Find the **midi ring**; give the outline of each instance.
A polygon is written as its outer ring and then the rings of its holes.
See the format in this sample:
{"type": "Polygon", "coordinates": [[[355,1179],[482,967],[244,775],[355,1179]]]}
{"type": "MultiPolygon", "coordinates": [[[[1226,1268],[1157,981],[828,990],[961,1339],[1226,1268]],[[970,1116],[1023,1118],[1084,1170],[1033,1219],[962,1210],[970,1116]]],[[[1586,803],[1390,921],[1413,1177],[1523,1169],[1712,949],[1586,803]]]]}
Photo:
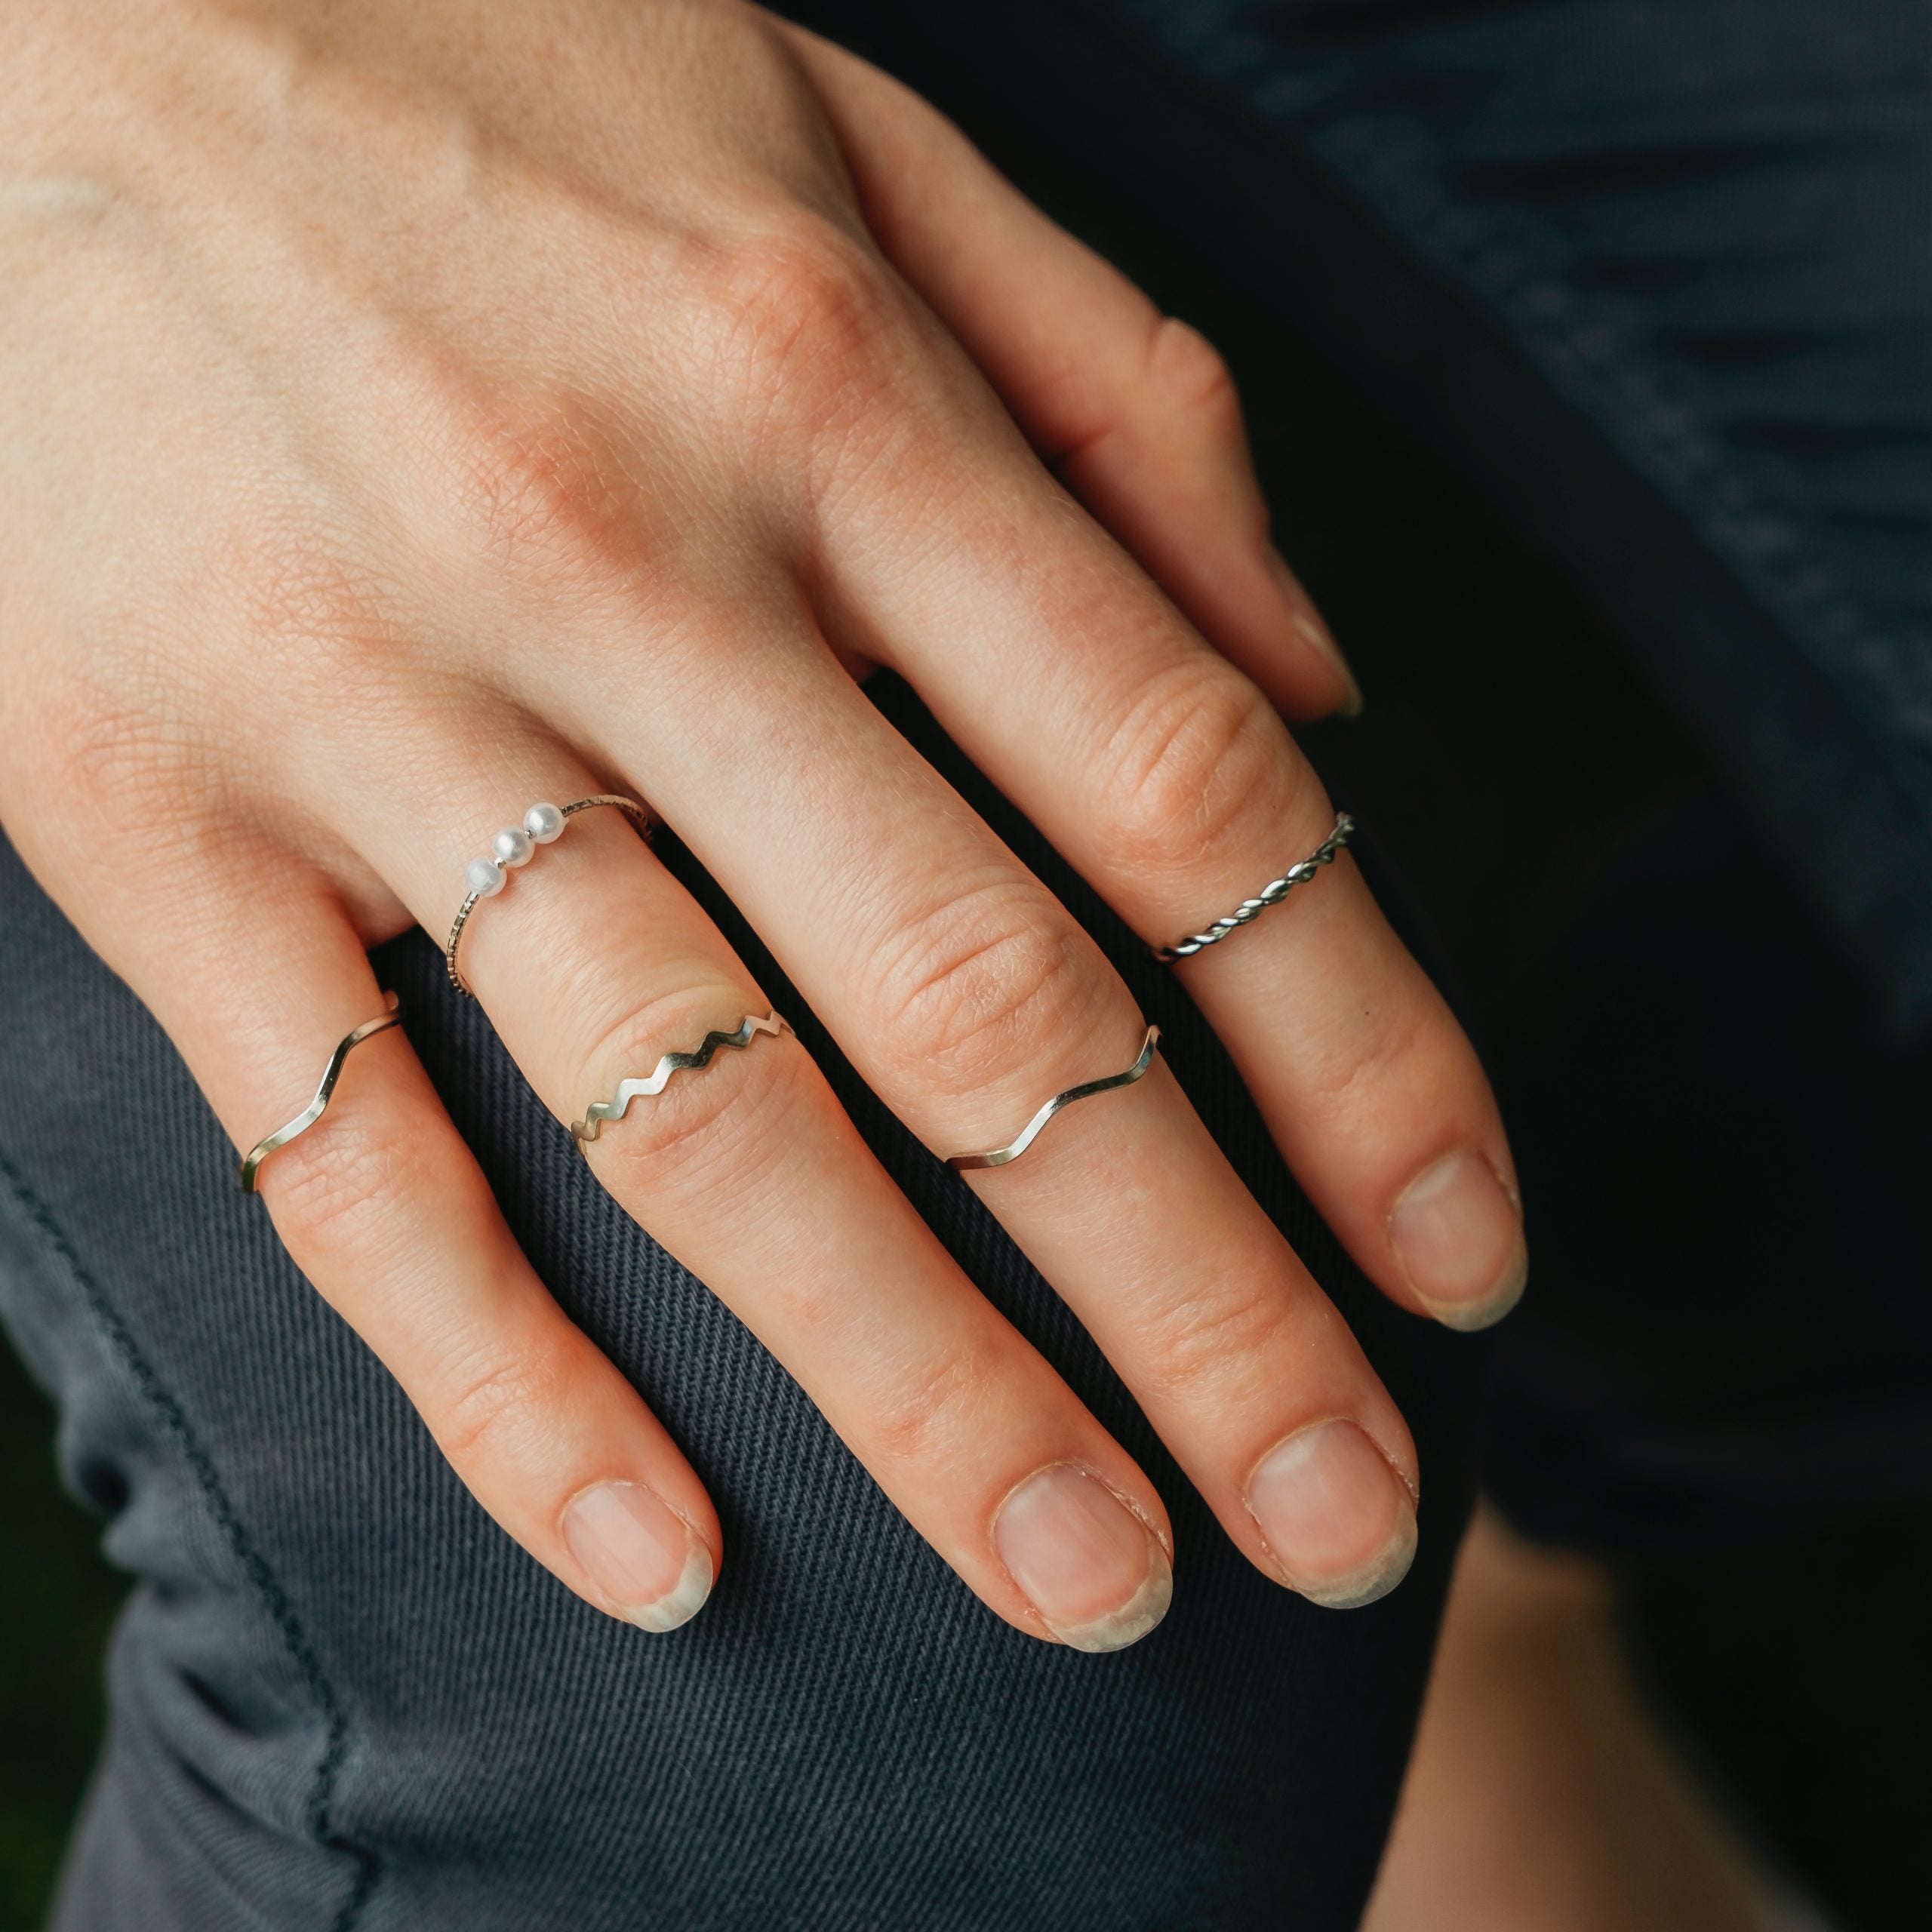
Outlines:
{"type": "Polygon", "coordinates": [[[648,844],[654,827],[649,811],[637,800],[619,795],[599,794],[561,807],[549,803],[534,804],[525,814],[520,827],[505,827],[493,836],[491,854],[472,859],[464,870],[467,892],[454,920],[444,953],[448,977],[458,993],[470,997],[470,990],[457,969],[457,949],[464,929],[478,903],[503,891],[509,872],[528,863],[537,847],[555,841],[575,815],[598,807],[611,807],[623,811],[637,826],[648,844]]]}
{"type": "Polygon", "coordinates": [[[774,1011],[762,1017],[746,1015],[734,1031],[711,1030],[694,1050],[663,1054],[650,1076],[621,1080],[611,1100],[594,1103],[586,1109],[584,1119],[572,1123],[570,1131],[580,1152],[585,1152],[606,1123],[623,1119],[633,1100],[660,1096],[675,1074],[706,1067],[720,1048],[743,1051],[761,1034],[778,1036],[793,1034],[790,1024],[774,1011]]]}
{"type": "Polygon", "coordinates": [[[1332,863],[1339,851],[1349,842],[1356,823],[1349,813],[1339,813],[1332,832],[1312,853],[1266,885],[1256,897],[1245,900],[1230,914],[1215,921],[1205,931],[1192,934],[1168,946],[1149,948],[1155,959],[1168,964],[1192,955],[1224,940],[1284,900],[1295,887],[1311,880],[1321,868],[1332,863]]]}
{"type": "Polygon", "coordinates": [[[401,1004],[397,994],[387,991],[386,1013],[359,1025],[339,1042],[329,1058],[312,1100],[299,1114],[253,1146],[239,1162],[238,1178],[242,1192],[257,1192],[257,1176],[264,1159],[304,1133],[321,1118],[331,1100],[349,1053],[363,1041],[401,1023],[401,1004]]]}
{"type": "Polygon", "coordinates": [[[961,1154],[946,1157],[946,1164],[959,1171],[994,1168],[1014,1162],[1028,1150],[1050,1121],[1062,1110],[1078,1101],[1137,1082],[1150,1069],[1161,1031],[1157,1025],[1149,1025],[1138,1058],[1130,1067],[1118,1073],[1076,1085],[1053,1097],[1038,1109],[1016,1139],[1006,1146],[983,1152],[961,1154]]]}

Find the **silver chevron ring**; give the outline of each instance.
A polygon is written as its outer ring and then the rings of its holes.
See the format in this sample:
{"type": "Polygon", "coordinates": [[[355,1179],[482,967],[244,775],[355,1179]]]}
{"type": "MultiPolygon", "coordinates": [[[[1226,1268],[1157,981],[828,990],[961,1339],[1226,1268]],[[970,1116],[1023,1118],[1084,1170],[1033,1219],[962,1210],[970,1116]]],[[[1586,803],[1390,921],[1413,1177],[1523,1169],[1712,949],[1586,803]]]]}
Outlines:
{"type": "Polygon", "coordinates": [[[1158,1026],[1149,1025],[1138,1058],[1130,1067],[1118,1073],[1076,1085],[1054,1096],[1041,1107],[1014,1140],[1000,1148],[983,1152],[961,1154],[946,1157],[946,1164],[958,1171],[996,1168],[1017,1160],[1029,1149],[1046,1125],[1061,1111],[1075,1103],[1139,1081],[1151,1068],[1161,1033],[1158,1026]]]}
{"type": "Polygon", "coordinates": [[[623,1079],[610,1100],[594,1103],[586,1109],[584,1119],[572,1123],[570,1131],[580,1152],[597,1139],[605,1124],[622,1119],[635,1100],[658,1097],[677,1073],[706,1068],[721,1048],[743,1051],[760,1035],[786,1035],[794,1033],[789,1023],[774,1012],[761,1017],[747,1014],[734,1031],[711,1030],[694,1050],[663,1054],[649,1076],[623,1079]]]}
{"type": "Polygon", "coordinates": [[[356,1027],[338,1043],[328,1061],[312,1100],[300,1113],[256,1143],[239,1161],[238,1181],[242,1192],[258,1192],[258,1172],[266,1158],[303,1134],[323,1116],[334,1094],[349,1054],[358,1044],[377,1034],[401,1024],[401,1002],[393,992],[385,992],[386,1011],[356,1027]]]}

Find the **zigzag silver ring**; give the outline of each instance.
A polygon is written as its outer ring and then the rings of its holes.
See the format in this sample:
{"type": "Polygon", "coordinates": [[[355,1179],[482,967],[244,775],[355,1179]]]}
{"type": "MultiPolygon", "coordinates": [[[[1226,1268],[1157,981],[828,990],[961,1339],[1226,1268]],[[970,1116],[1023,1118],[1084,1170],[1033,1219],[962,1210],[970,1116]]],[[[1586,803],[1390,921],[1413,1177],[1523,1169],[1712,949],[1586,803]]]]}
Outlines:
{"type": "Polygon", "coordinates": [[[464,930],[478,903],[503,891],[509,872],[528,863],[538,846],[555,842],[575,815],[598,807],[620,809],[633,822],[648,844],[654,825],[649,811],[638,800],[620,795],[593,795],[561,807],[549,803],[535,804],[525,813],[521,826],[503,828],[494,835],[490,854],[472,859],[465,869],[466,896],[457,914],[444,952],[450,982],[466,998],[471,994],[457,968],[457,949],[464,930]]]}
{"type": "Polygon", "coordinates": [[[1217,920],[1204,931],[1189,935],[1171,945],[1149,948],[1154,959],[1167,964],[1193,955],[1223,940],[1285,898],[1295,887],[1311,880],[1321,867],[1331,864],[1355,829],[1355,822],[1349,813],[1339,813],[1331,833],[1309,857],[1290,867],[1281,876],[1269,882],[1257,897],[1245,900],[1231,913],[1217,920]]]}
{"type": "Polygon", "coordinates": [[[945,1164],[958,1171],[996,1168],[1016,1161],[1029,1149],[1048,1123],[1061,1111],[1075,1103],[1139,1081],[1151,1068],[1161,1033],[1158,1026],[1149,1025],[1140,1052],[1134,1063],[1121,1072],[1077,1085],[1055,1095],[1038,1109],[1015,1140],[1006,1146],[983,1152],[960,1154],[946,1157],[945,1164]]]}
{"type": "Polygon", "coordinates": [[[396,993],[385,992],[386,1013],[359,1025],[338,1043],[330,1057],[312,1100],[298,1115],[259,1142],[241,1158],[238,1171],[239,1186],[243,1192],[257,1192],[257,1171],[267,1157],[304,1133],[322,1117],[333,1096],[348,1054],[363,1041],[401,1023],[401,1004],[396,993]]]}
{"type": "Polygon", "coordinates": [[[621,1080],[611,1100],[592,1103],[586,1109],[584,1119],[572,1123],[570,1131],[580,1152],[584,1153],[607,1123],[622,1119],[635,1100],[659,1096],[677,1073],[706,1067],[720,1048],[743,1051],[760,1035],[789,1035],[794,1032],[789,1023],[774,1012],[761,1017],[747,1014],[734,1031],[712,1030],[693,1051],[670,1052],[662,1055],[650,1076],[621,1080]]]}

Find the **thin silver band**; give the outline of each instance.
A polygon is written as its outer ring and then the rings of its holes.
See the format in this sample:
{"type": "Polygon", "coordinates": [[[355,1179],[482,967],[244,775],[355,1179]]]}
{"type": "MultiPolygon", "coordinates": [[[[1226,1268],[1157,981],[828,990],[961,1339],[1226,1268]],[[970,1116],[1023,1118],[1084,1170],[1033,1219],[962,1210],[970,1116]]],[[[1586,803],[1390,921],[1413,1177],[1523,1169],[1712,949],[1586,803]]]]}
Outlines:
{"type": "Polygon", "coordinates": [[[1257,897],[1244,901],[1233,912],[1215,921],[1206,931],[1189,935],[1170,946],[1151,947],[1153,958],[1164,964],[1190,957],[1224,940],[1284,900],[1295,887],[1311,880],[1321,868],[1332,863],[1339,851],[1348,843],[1356,823],[1350,814],[1343,811],[1337,815],[1334,829],[1315,851],[1265,887],[1257,897]]]}
{"type": "Polygon", "coordinates": [[[610,1101],[594,1103],[586,1109],[585,1119],[573,1123],[570,1131],[580,1152],[583,1152],[608,1122],[622,1119],[634,1099],[659,1096],[676,1073],[706,1067],[719,1048],[744,1050],[761,1034],[782,1036],[794,1032],[789,1023],[774,1012],[762,1017],[746,1015],[734,1031],[710,1031],[695,1050],[664,1054],[649,1076],[622,1080],[610,1101]]]}
{"type": "Polygon", "coordinates": [[[1152,1066],[1161,1030],[1156,1025],[1148,1026],[1140,1052],[1135,1062],[1123,1072],[1075,1086],[1054,1096],[1041,1106],[1015,1140],[1003,1147],[983,1152],[955,1155],[946,1158],[946,1164],[959,1171],[994,1168],[1011,1163],[1027,1151],[1050,1121],[1066,1108],[1078,1101],[1134,1084],[1145,1075],[1152,1066]]]}
{"type": "MultiPolygon", "coordinates": [[[[651,842],[654,823],[648,808],[636,799],[620,795],[592,795],[558,808],[565,824],[576,814],[595,808],[608,807],[620,810],[635,823],[647,845],[651,842]]],[[[475,906],[486,894],[474,889],[467,893],[455,917],[444,954],[449,979],[457,992],[466,998],[473,996],[457,967],[457,949],[464,930],[475,906]]]]}
{"type": "Polygon", "coordinates": [[[238,1178],[242,1192],[257,1192],[257,1177],[262,1163],[269,1155],[301,1135],[321,1118],[331,1100],[349,1053],[363,1041],[401,1023],[401,1005],[398,995],[389,991],[384,995],[388,1008],[383,1014],[362,1023],[342,1039],[332,1052],[312,1100],[298,1115],[253,1146],[239,1162],[238,1178]]]}

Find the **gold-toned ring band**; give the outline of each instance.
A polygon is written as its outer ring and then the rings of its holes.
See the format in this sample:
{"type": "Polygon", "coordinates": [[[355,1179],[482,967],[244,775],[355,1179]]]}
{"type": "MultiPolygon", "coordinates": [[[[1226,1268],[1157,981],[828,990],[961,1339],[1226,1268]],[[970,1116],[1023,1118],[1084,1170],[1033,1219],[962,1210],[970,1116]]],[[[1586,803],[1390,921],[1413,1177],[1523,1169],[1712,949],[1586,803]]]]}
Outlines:
{"type": "Polygon", "coordinates": [[[401,1023],[402,1004],[396,993],[386,992],[385,1014],[359,1025],[338,1043],[330,1057],[312,1100],[298,1115],[253,1146],[239,1162],[238,1178],[242,1192],[256,1192],[257,1172],[264,1160],[313,1126],[327,1109],[350,1051],[364,1041],[401,1023]]]}
{"type": "Polygon", "coordinates": [[[594,1103],[586,1109],[584,1119],[572,1123],[570,1131],[580,1152],[585,1152],[606,1123],[622,1119],[634,1100],[660,1095],[672,1077],[681,1072],[705,1068],[719,1048],[746,1049],[759,1035],[787,1035],[794,1032],[789,1023],[774,1012],[762,1017],[746,1015],[733,1031],[711,1030],[694,1050],[663,1054],[650,1076],[621,1080],[611,1100],[594,1103]]]}
{"type": "Polygon", "coordinates": [[[1138,1081],[1150,1069],[1161,1033],[1158,1026],[1148,1026],[1140,1053],[1134,1063],[1121,1072],[1077,1085],[1054,1096],[1041,1106],[1015,1140],[1003,1147],[983,1152],[955,1155],[946,1158],[947,1165],[961,1171],[998,1167],[1017,1160],[1028,1150],[1048,1124],[1060,1112],[1073,1103],[1138,1081]]]}
{"type": "Polygon", "coordinates": [[[458,971],[457,952],[462,934],[478,903],[503,891],[509,872],[528,863],[538,846],[555,841],[577,814],[605,806],[620,810],[632,820],[648,844],[651,838],[654,823],[648,808],[637,799],[620,795],[592,795],[561,807],[546,802],[534,805],[525,813],[521,826],[500,829],[492,839],[491,853],[472,860],[464,871],[467,893],[455,917],[445,950],[446,968],[452,985],[460,994],[470,997],[470,990],[458,971]]]}

